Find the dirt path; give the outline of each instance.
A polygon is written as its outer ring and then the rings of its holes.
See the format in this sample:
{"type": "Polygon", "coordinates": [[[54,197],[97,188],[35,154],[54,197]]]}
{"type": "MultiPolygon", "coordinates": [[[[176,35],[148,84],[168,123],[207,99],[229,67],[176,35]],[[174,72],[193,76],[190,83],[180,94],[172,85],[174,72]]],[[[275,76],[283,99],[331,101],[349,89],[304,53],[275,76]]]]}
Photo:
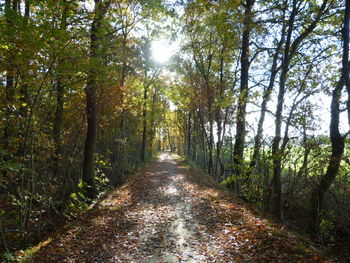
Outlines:
{"type": "Polygon", "coordinates": [[[157,262],[296,262],[326,262],[326,260],[299,242],[296,238],[265,220],[260,219],[241,203],[231,197],[215,186],[211,179],[199,173],[183,163],[176,162],[169,153],[162,153],[158,161],[153,163],[137,175],[130,183],[114,192],[96,208],[82,215],[79,219],[65,229],[60,236],[45,243],[32,262],[138,262],[150,263],[157,262]]]}
{"type": "Polygon", "coordinates": [[[198,245],[196,241],[201,238],[199,227],[199,223],[196,219],[191,208],[191,201],[193,197],[184,187],[184,175],[179,172],[173,159],[168,153],[163,153],[160,157],[159,162],[152,172],[155,175],[150,180],[150,190],[148,195],[134,207],[136,211],[132,215],[135,219],[139,218],[142,223],[138,233],[139,237],[139,245],[136,251],[129,256],[129,262],[194,262],[203,261],[207,258],[197,250],[198,245]]]}

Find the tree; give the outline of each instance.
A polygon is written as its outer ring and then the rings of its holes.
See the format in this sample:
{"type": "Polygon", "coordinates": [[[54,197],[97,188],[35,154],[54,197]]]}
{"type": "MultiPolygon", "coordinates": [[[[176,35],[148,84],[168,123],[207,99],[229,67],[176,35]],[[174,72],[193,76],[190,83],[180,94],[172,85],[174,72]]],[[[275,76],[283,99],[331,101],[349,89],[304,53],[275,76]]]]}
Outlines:
{"type": "Polygon", "coordinates": [[[285,15],[287,6],[285,1],[282,7],[282,26],[280,35],[280,39],[279,39],[272,55],[272,62],[271,69],[269,72],[270,76],[268,86],[264,89],[263,94],[263,98],[261,104],[260,116],[259,117],[257,131],[256,135],[254,139],[254,148],[253,152],[249,166],[250,170],[253,171],[259,159],[260,150],[262,145],[263,130],[263,126],[265,118],[267,111],[267,105],[271,97],[271,94],[273,90],[278,72],[280,68],[279,65],[279,58],[282,46],[285,40],[285,32],[286,28],[285,15]]]}
{"type": "Polygon", "coordinates": [[[95,198],[97,194],[96,186],[94,180],[94,157],[97,134],[97,122],[96,99],[96,92],[98,84],[97,82],[98,68],[100,64],[100,52],[103,28],[103,21],[107,11],[112,1],[108,0],[105,2],[101,0],[95,0],[95,5],[94,16],[90,32],[90,59],[92,63],[92,66],[88,74],[88,79],[85,90],[86,97],[87,129],[87,133],[85,142],[83,167],[82,180],[83,180],[87,197],[91,199],[95,198]]]}
{"type": "Polygon", "coordinates": [[[320,182],[315,186],[312,192],[311,203],[312,214],[311,221],[311,232],[313,237],[319,237],[320,226],[325,196],[335,179],[338,173],[342,156],[344,152],[346,134],[342,135],[339,128],[340,124],[340,106],[342,91],[345,85],[347,91],[349,92],[350,88],[350,81],[349,76],[350,72],[349,67],[349,40],[350,4],[350,0],[345,0],[345,8],[342,32],[342,41],[343,45],[342,54],[342,66],[341,75],[332,93],[331,110],[331,119],[329,131],[330,131],[331,146],[332,150],[326,172],[321,178],[320,182]]]}
{"type": "Polygon", "coordinates": [[[244,160],[243,156],[244,152],[244,147],[246,132],[246,107],[248,98],[249,90],[248,84],[249,82],[249,69],[250,63],[249,59],[250,47],[250,36],[252,27],[253,17],[253,8],[255,1],[253,0],[246,0],[244,4],[244,9],[243,28],[241,50],[241,56],[240,61],[241,65],[240,80],[240,88],[239,95],[237,103],[236,124],[236,141],[235,139],[233,158],[234,158],[235,174],[236,176],[240,177],[244,168],[244,160]]]}
{"type": "Polygon", "coordinates": [[[281,66],[281,72],[279,82],[279,86],[275,118],[275,134],[272,147],[273,163],[273,176],[271,184],[272,186],[272,211],[277,217],[281,219],[283,218],[282,209],[281,168],[282,163],[283,149],[280,144],[281,138],[284,98],[286,90],[286,83],[291,62],[293,58],[296,54],[297,50],[302,43],[313,31],[323,16],[326,14],[327,10],[328,1],[324,0],[318,10],[314,19],[294,40],[292,39],[295,26],[295,22],[302,3],[297,0],[293,0],[289,19],[287,27],[286,38],[283,53],[283,58],[281,66]]]}

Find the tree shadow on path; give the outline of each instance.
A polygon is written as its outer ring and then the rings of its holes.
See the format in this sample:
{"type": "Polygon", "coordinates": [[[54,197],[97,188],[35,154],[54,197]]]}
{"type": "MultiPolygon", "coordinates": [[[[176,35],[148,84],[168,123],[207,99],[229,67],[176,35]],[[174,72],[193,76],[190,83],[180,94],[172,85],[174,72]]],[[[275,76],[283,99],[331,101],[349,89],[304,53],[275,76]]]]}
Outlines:
{"type": "Polygon", "coordinates": [[[169,263],[174,262],[327,262],[324,258],[304,246],[296,239],[278,226],[260,218],[251,209],[216,185],[214,181],[197,170],[189,167],[186,163],[174,161],[168,153],[163,153],[158,161],[151,163],[132,178],[129,183],[114,191],[96,207],[84,213],[75,221],[61,231],[61,233],[39,251],[32,262],[38,263],[73,262],[136,262],[140,263],[165,262],[169,263]]]}

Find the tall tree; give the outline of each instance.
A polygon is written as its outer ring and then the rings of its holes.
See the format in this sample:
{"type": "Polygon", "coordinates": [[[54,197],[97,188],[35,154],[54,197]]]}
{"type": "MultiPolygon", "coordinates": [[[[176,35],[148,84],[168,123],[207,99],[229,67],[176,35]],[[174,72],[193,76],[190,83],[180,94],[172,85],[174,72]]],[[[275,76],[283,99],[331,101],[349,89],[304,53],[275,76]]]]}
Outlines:
{"type": "Polygon", "coordinates": [[[281,182],[282,162],[282,158],[284,154],[283,150],[280,145],[282,129],[284,99],[286,91],[286,83],[291,62],[301,44],[314,30],[327,10],[328,0],[324,0],[318,9],[315,17],[309,25],[293,40],[293,37],[296,25],[295,24],[297,16],[303,3],[303,1],[293,0],[287,28],[287,34],[283,52],[283,57],[281,65],[281,72],[279,82],[279,86],[275,118],[275,134],[272,147],[273,163],[273,176],[271,184],[272,186],[271,194],[272,202],[272,211],[278,218],[282,219],[283,216],[282,211],[282,195],[281,182]]]}
{"type": "Polygon", "coordinates": [[[350,72],[349,65],[349,41],[350,5],[350,0],[345,0],[345,7],[342,32],[342,42],[343,46],[342,55],[342,66],[341,75],[332,93],[332,98],[330,110],[331,110],[330,132],[331,146],[332,150],[326,172],[321,178],[320,182],[315,186],[312,192],[311,203],[311,213],[312,211],[311,223],[312,237],[319,237],[320,225],[320,221],[322,217],[322,213],[324,206],[324,200],[326,194],[335,180],[338,173],[343,154],[344,153],[345,141],[347,134],[343,135],[340,132],[340,113],[341,111],[340,106],[342,95],[342,91],[345,85],[347,91],[350,92],[350,81],[349,77],[350,72]]]}
{"type": "MultiPolygon", "coordinates": [[[[55,145],[55,156],[54,156],[55,176],[57,176],[59,169],[60,163],[59,161],[61,157],[62,151],[61,133],[63,117],[65,86],[64,88],[62,69],[64,66],[64,60],[60,58],[58,61],[57,79],[55,84],[56,86],[56,106],[53,124],[53,137],[55,145]]],[[[62,35],[65,34],[67,27],[67,13],[69,7],[67,1],[63,1],[63,10],[61,19],[59,19],[60,23],[59,27],[59,31],[62,32],[62,35]]]]}
{"type": "Polygon", "coordinates": [[[253,17],[253,7],[256,0],[246,0],[244,3],[244,14],[242,39],[241,50],[241,56],[240,61],[241,65],[240,88],[238,100],[237,104],[236,123],[236,138],[234,146],[234,150],[233,155],[234,155],[235,175],[240,176],[242,173],[244,161],[244,148],[246,132],[246,107],[249,93],[249,89],[248,85],[249,81],[249,69],[250,63],[249,59],[250,45],[250,36],[252,28],[253,17]]]}
{"type": "Polygon", "coordinates": [[[284,4],[282,6],[282,27],[280,35],[280,38],[272,56],[273,58],[270,72],[269,83],[265,90],[264,89],[262,98],[260,113],[256,135],[254,139],[254,147],[253,152],[249,166],[250,166],[250,171],[254,170],[258,160],[259,160],[259,156],[262,144],[263,134],[263,127],[267,110],[267,105],[270,99],[275,83],[276,78],[279,70],[279,57],[282,46],[285,40],[285,33],[286,28],[285,15],[287,5],[287,1],[284,1],[284,4]]]}
{"type": "Polygon", "coordinates": [[[101,1],[103,0],[95,0],[94,16],[90,32],[90,59],[92,64],[88,74],[88,78],[85,90],[86,96],[87,129],[84,151],[84,157],[82,178],[84,185],[87,197],[92,199],[96,197],[97,191],[94,179],[94,157],[97,134],[97,119],[96,98],[98,69],[100,57],[100,49],[102,37],[101,33],[103,30],[103,21],[112,0],[101,1]]]}
{"type": "MultiPolygon", "coordinates": [[[[4,127],[3,142],[4,147],[8,148],[9,146],[11,137],[14,135],[13,126],[13,113],[15,94],[15,68],[11,61],[13,58],[8,54],[7,64],[6,77],[5,92],[5,96],[6,104],[5,102],[6,112],[6,118],[4,127]]],[[[17,1],[5,0],[5,12],[6,30],[8,33],[8,37],[13,38],[9,41],[13,42],[16,34],[16,30],[15,19],[17,12],[18,5],[17,1]]]]}

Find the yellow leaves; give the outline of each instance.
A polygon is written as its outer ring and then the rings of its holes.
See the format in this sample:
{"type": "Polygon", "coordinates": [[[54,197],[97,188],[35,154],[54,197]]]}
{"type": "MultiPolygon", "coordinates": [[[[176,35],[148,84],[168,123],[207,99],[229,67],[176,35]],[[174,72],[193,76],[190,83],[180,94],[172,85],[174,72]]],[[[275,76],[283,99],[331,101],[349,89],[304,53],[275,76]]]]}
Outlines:
{"type": "Polygon", "coordinates": [[[18,258],[18,262],[20,263],[31,262],[31,258],[42,248],[46,246],[51,243],[52,239],[50,236],[49,238],[44,241],[33,247],[28,248],[25,250],[20,250],[16,256],[18,258]]]}
{"type": "Polygon", "coordinates": [[[0,49],[6,50],[6,51],[10,50],[9,45],[5,44],[0,44],[0,49]]]}

